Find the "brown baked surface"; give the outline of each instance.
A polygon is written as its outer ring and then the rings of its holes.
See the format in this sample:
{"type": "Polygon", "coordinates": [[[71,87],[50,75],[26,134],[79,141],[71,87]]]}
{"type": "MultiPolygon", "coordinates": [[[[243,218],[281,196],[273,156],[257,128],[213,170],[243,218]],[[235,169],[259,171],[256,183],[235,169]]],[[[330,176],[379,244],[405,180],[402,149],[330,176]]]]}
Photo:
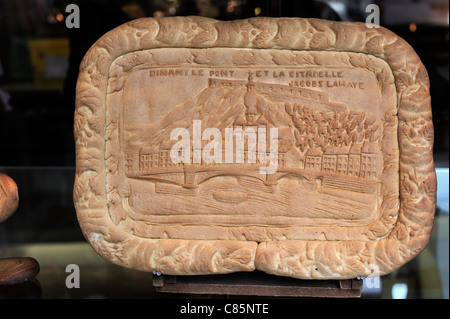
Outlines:
{"type": "Polygon", "coordinates": [[[0,172],[0,223],[5,222],[8,218],[12,216],[17,209],[19,201],[18,189],[16,184],[13,179],[6,175],[0,172]]]}
{"type": "Polygon", "coordinates": [[[31,280],[39,273],[40,269],[39,263],[33,258],[29,257],[15,257],[11,258],[0,258],[0,286],[5,286],[10,285],[21,284],[27,281],[31,280]]]}
{"type": "Polygon", "coordinates": [[[104,35],[88,52],[80,67],[75,116],[75,132],[77,160],[74,200],[80,224],[86,238],[101,256],[119,265],[144,271],[157,270],[165,274],[194,275],[259,270],[273,274],[308,279],[340,279],[387,274],[412,259],[427,245],[432,228],[436,198],[436,180],[432,155],[433,137],[428,75],[418,56],[405,41],[384,28],[367,28],[365,24],[294,18],[259,18],[226,22],[196,17],[146,18],[125,24],[104,35]],[[208,137],[195,148],[196,121],[201,121],[201,129],[214,128],[224,136],[227,129],[263,128],[268,145],[273,127],[279,132],[276,173],[263,174],[248,141],[244,151],[244,163],[224,163],[226,139],[221,139],[222,163],[210,163],[194,158],[207,148],[208,137]],[[170,161],[171,135],[179,127],[190,135],[190,163],[176,165],[170,161]]]}

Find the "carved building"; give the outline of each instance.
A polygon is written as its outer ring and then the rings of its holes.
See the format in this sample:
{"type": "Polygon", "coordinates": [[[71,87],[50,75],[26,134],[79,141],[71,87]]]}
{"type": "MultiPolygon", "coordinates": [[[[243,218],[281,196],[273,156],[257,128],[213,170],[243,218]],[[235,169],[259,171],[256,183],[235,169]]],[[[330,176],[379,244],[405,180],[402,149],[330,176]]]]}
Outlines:
{"type": "Polygon", "coordinates": [[[327,147],[324,153],[323,160],[323,171],[326,172],[332,173],[336,173],[337,167],[337,161],[338,157],[339,147],[329,146],[331,147],[327,147]]]}
{"type": "Polygon", "coordinates": [[[378,165],[377,144],[373,143],[365,142],[361,150],[361,170],[360,177],[368,179],[378,179],[378,165]]]}
{"type": "Polygon", "coordinates": [[[348,173],[346,173],[350,176],[358,177],[360,176],[361,164],[361,150],[363,145],[361,144],[355,144],[353,145],[352,145],[349,151],[348,169],[348,173]]]}
{"type": "Polygon", "coordinates": [[[306,152],[305,157],[306,155],[305,169],[310,170],[318,171],[322,171],[322,162],[323,156],[320,150],[313,148],[311,148],[306,152]]]}
{"type": "Polygon", "coordinates": [[[364,144],[355,144],[351,146],[344,146],[338,147],[330,146],[326,148],[323,155],[318,149],[311,148],[306,153],[305,169],[310,170],[328,173],[344,175],[374,180],[378,179],[379,161],[378,148],[378,144],[376,143],[365,142],[364,144]]]}
{"type": "Polygon", "coordinates": [[[336,172],[341,175],[346,175],[348,174],[349,162],[349,155],[350,147],[348,146],[341,146],[338,152],[337,157],[337,163],[336,172]]]}
{"type": "MultiPolygon", "coordinates": [[[[297,102],[300,100],[304,101],[313,108],[330,111],[344,112],[348,109],[345,104],[330,101],[328,93],[304,88],[280,84],[257,82],[253,82],[252,91],[261,95],[276,103],[297,102]]],[[[225,88],[244,89],[248,87],[248,81],[221,79],[211,78],[209,81],[209,86],[216,88],[225,88]]]]}

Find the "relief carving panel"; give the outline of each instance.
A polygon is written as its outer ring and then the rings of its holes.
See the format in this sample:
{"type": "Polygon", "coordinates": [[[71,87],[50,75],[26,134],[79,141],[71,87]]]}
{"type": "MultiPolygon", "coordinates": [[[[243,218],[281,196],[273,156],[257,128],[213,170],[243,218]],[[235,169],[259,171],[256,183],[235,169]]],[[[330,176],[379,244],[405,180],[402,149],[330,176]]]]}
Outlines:
{"type": "MultiPolygon", "coordinates": [[[[107,101],[108,127],[115,128],[107,138],[106,150],[117,165],[108,177],[109,186],[108,201],[115,203],[110,213],[120,228],[146,238],[227,239],[266,241],[281,239],[358,239],[367,240],[367,229],[379,226],[379,218],[388,213],[385,227],[374,231],[375,236],[385,236],[395,222],[397,210],[381,211],[383,199],[380,186],[382,178],[397,182],[397,174],[384,170],[381,146],[383,139],[396,141],[396,94],[392,72],[384,61],[362,54],[294,51],[222,49],[156,49],[127,54],[116,60],[111,67],[107,101]],[[273,128],[277,129],[278,144],[274,172],[268,175],[260,171],[262,164],[259,144],[266,144],[263,155],[269,157],[270,133],[273,128]],[[188,153],[188,159],[175,164],[169,153],[179,140],[171,138],[171,133],[181,127],[188,132],[187,147],[179,151],[188,153]],[[203,139],[205,130],[218,129],[220,139],[203,139]],[[231,147],[227,149],[226,129],[232,130],[231,147]],[[243,144],[241,162],[237,160],[240,140],[243,144]],[[379,86],[378,73],[385,76],[384,87],[379,86]],[[209,163],[206,155],[221,153],[209,163]],[[255,132],[254,148],[248,130],[255,132]],[[205,234],[199,229],[206,226],[212,230],[205,234]],[[352,234],[340,231],[344,225],[352,234]],[[214,146],[216,140],[217,146],[208,151],[208,144],[214,146]],[[227,151],[231,157],[227,162],[227,151]]],[[[395,146],[388,155],[399,157],[395,146]]],[[[398,197],[398,188],[393,187],[392,193],[398,197]]]]}
{"type": "Polygon", "coordinates": [[[74,200],[83,233],[96,251],[106,259],[122,266],[147,271],[157,270],[167,274],[191,275],[261,270],[274,274],[299,278],[339,279],[370,275],[375,266],[380,274],[388,273],[417,255],[427,244],[433,218],[436,188],[432,155],[433,132],[427,73],[416,54],[405,42],[385,29],[367,29],[363,24],[341,23],[318,20],[261,18],[228,22],[191,17],[187,18],[143,19],[126,24],[105,35],[88,52],[80,68],[75,117],[75,132],[77,151],[77,172],[74,190],[74,200]]]}

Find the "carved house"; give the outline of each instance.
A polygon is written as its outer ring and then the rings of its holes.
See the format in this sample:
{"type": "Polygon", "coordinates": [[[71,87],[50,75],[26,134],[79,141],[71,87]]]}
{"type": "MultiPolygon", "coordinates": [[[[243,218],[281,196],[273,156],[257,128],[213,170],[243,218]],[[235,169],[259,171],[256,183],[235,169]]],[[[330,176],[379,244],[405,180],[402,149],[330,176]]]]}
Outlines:
{"type": "Polygon", "coordinates": [[[361,170],[360,177],[367,179],[378,179],[378,159],[377,144],[375,143],[365,142],[361,150],[361,170]]]}
{"type": "Polygon", "coordinates": [[[126,153],[125,158],[125,162],[126,172],[129,173],[133,171],[133,164],[134,166],[133,156],[132,154],[126,153]]]}
{"type": "Polygon", "coordinates": [[[164,141],[160,144],[159,153],[159,167],[167,167],[171,166],[172,162],[170,157],[171,141],[164,141]]]}
{"type": "Polygon", "coordinates": [[[338,152],[337,157],[337,165],[336,172],[341,175],[348,175],[349,154],[350,148],[349,146],[348,146],[341,146],[338,152]]]}
{"type": "MultiPolygon", "coordinates": [[[[278,166],[281,167],[285,167],[287,163],[287,159],[286,156],[289,151],[294,147],[295,143],[295,138],[293,133],[291,129],[289,128],[279,128],[278,131],[278,166]]],[[[299,165],[298,163],[296,166],[299,165]]]]}
{"type": "Polygon", "coordinates": [[[159,167],[159,148],[156,146],[145,146],[141,148],[139,158],[139,170],[148,170],[150,169],[159,167]]]}
{"type": "Polygon", "coordinates": [[[331,146],[327,147],[324,153],[322,166],[322,170],[325,172],[332,173],[336,173],[337,164],[337,160],[339,149],[339,147],[331,146]]]}
{"type": "Polygon", "coordinates": [[[322,154],[320,150],[313,148],[311,148],[306,152],[305,157],[306,155],[305,169],[309,170],[320,171],[322,170],[322,154]]]}
{"type": "Polygon", "coordinates": [[[352,145],[349,151],[348,160],[348,176],[359,177],[360,177],[361,165],[361,154],[362,144],[356,144],[352,145]]]}

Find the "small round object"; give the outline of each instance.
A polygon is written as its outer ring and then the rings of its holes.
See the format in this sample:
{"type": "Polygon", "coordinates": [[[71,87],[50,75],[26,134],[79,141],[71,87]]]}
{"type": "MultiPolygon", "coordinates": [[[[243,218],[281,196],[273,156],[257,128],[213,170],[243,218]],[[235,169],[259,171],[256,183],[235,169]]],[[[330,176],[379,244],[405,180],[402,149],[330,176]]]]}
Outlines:
{"type": "Polygon", "coordinates": [[[19,199],[18,190],[17,186],[13,179],[8,176],[4,174],[0,173],[0,223],[5,221],[15,212],[17,208],[19,203],[19,199]]]}

